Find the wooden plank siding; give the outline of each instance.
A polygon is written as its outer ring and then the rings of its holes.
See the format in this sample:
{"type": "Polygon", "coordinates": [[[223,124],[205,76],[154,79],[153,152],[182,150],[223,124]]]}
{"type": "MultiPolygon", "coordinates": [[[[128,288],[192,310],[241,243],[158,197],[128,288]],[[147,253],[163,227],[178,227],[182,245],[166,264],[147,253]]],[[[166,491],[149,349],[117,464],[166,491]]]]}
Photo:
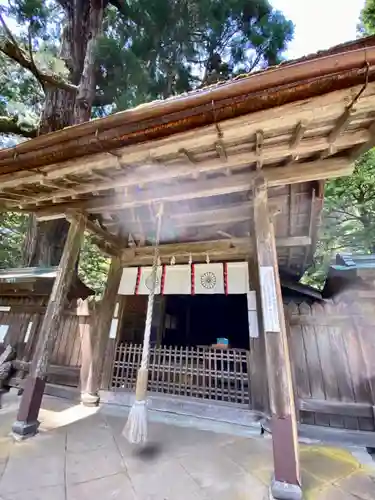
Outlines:
{"type": "MultiPolygon", "coordinates": [[[[289,301],[285,306],[296,399],[297,412],[301,423],[354,430],[375,431],[375,317],[372,312],[375,301],[375,293],[364,296],[359,294],[349,304],[343,300],[323,303],[311,302],[297,303],[289,301]]],[[[91,316],[77,314],[75,309],[65,310],[52,356],[49,382],[78,387],[81,361],[81,341],[80,332],[92,324],[92,307],[89,312],[91,316]]],[[[0,306],[12,306],[11,312],[0,311],[0,325],[9,325],[5,341],[15,341],[20,343],[20,357],[30,361],[38,331],[42,321],[45,308],[46,298],[11,298],[0,297],[0,306]],[[23,341],[30,320],[32,324],[26,345],[23,341]]],[[[123,339],[129,343],[138,344],[144,328],[144,301],[129,300],[124,308],[123,339]]],[[[130,366],[113,369],[116,339],[109,339],[103,381],[105,390],[114,385],[112,377],[131,380],[130,366]]],[[[155,361],[156,365],[170,360],[158,352],[155,361]]],[[[136,354],[129,347],[128,355],[136,354]]],[[[155,386],[155,390],[163,389],[155,386]]]]}
{"type": "MultiPolygon", "coordinates": [[[[0,306],[11,306],[11,311],[0,311],[0,325],[9,326],[3,343],[0,340],[0,351],[6,343],[17,344],[17,358],[31,361],[35,346],[46,308],[48,297],[0,297],[0,306]],[[27,342],[24,342],[28,327],[29,331],[27,342]]],[[[81,349],[80,330],[83,325],[90,325],[92,320],[90,316],[80,314],[78,309],[71,304],[69,309],[64,311],[57,338],[51,357],[51,365],[48,382],[78,387],[79,381],[79,371],[81,363],[81,349]]]]}
{"type": "Polygon", "coordinates": [[[332,301],[310,303],[304,302],[297,304],[291,301],[285,305],[290,328],[289,339],[296,389],[300,422],[304,424],[312,424],[354,430],[375,431],[375,409],[374,388],[375,366],[375,316],[371,310],[373,298],[356,300],[353,294],[349,302],[342,298],[336,302],[332,301]]]}

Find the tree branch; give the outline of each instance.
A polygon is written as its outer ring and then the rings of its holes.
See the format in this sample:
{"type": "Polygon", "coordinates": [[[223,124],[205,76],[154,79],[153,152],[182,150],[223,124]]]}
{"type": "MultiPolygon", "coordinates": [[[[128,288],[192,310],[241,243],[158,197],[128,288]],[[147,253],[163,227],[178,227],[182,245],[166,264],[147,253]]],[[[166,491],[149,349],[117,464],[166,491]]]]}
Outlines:
{"type": "Polygon", "coordinates": [[[32,42],[32,34],[31,30],[32,26],[30,21],[30,24],[28,28],[28,45],[29,53],[31,64],[33,68],[33,73],[36,77],[44,90],[44,83],[42,79],[41,79],[36,65],[33,57],[32,42]]]}
{"type": "Polygon", "coordinates": [[[1,39],[0,37],[0,51],[29,71],[37,78],[39,82],[63,89],[69,91],[76,92],[78,87],[65,80],[60,76],[52,73],[46,73],[37,68],[27,52],[19,46],[5,22],[5,21],[0,13],[0,20],[7,38],[1,39]]]}
{"type": "Polygon", "coordinates": [[[32,128],[19,123],[16,117],[0,116],[0,134],[13,134],[25,137],[26,138],[33,138],[37,136],[37,128],[32,128]]]}

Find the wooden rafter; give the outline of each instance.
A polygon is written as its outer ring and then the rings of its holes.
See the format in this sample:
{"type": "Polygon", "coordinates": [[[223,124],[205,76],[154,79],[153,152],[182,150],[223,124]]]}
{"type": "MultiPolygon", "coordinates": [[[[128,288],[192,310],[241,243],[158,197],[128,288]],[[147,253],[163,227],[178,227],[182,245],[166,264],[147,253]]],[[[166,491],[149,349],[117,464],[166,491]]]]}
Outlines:
{"type": "Polygon", "coordinates": [[[263,130],[260,130],[256,132],[255,153],[257,158],[256,165],[256,169],[259,170],[263,167],[263,152],[264,138],[264,134],[263,130]]]}
{"type": "MultiPolygon", "coordinates": [[[[250,220],[250,207],[252,206],[252,202],[225,207],[205,210],[197,212],[171,214],[170,218],[175,227],[195,226],[195,227],[214,224],[225,224],[250,220]]],[[[284,197],[281,196],[270,199],[270,211],[273,213],[277,212],[282,206],[284,202],[284,197]]]]}
{"type": "Polygon", "coordinates": [[[352,106],[351,108],[346,108],[342,115],[339,118],[336,122],[332,130],[329,134],[328,136],[328,140],[329,144],[333,144],[337,139],[339,135],[343,132],[353,117],[355,110],[352,106]]]}
{"type": "MultiPolygon", "coordinates": [[[[313,121],[319,117],[319,124],[331,122],[340,118],[345,110],[345,103],[352,100],[353,93],[357,92],[362,86],[330,93],[316,98],[258,112],[251,115],[251,122],[247,116],[227,120],[220,124],[225,141],[229,160],[232,155],[230,149],[233,143],[249,143],[249,138],[259,130],[264,130],[268,138],[265,142],[263,149],[267,149],[267,141],[270,143],[269,151],[275,147],[274,140],[275,135],[283,134],[288,130],[288,137],[284,136],[287,147],[283,146],[284,151],[283,155],[284,159],[289,155],[290,134],[300,122],[313,126],[313,121]]],[[[123,148],[118,151],[126,173],[126,165],[140,164],[149,161],[150,157],[156,160],[162,160],[167,157],[181,158],[180,150],[187,150],[191,156],[210,147],[217,138],[217,132],[214,126],[208,126],[196,131],[176,134],[167,138],[147,143],[123,148]]],[[[49,166],[41,169],[39,173],[25,172],[2,176],[2,186],[13,187],[20,184],[40,182],[47,175],[48,179],[53,180],[69,174],[79,175],[83,182],[82,175],[101,172],[105,179],[105,170],[118,167],[118,158],[108,153],[100,153],[82,158],[78,161],[71,161],[49,166]]],[[[356,104],[356,115],[365,119],[364,114],[373,112],[374,107],[375,83],[370,83],[360,99],[356,104]]],[[[354,131],[350,134],[345,134],[345,140],[341,141],[343,133],[338,138],[337,149],[348,148],[368,141],[369,137],[363,137],[356,142],[350,142],[350,136],[358,133],[354,131]]],[[[322,151],[327,148],[327,137],[316,137],[315,141],[323,141],[314,149],[322,151]]],[[[307,152],[303,150],[294,152],[302,156],[307,152]]],[[[308,140],[302,140],[300,146],[307,145],[308,140]]],[[[270,158],[271,162],[281,159],[274,156],[270,158]]],[[[86,186],[91,189],[85,192],[91,192],[92,186],[86,186]]],[[[149,181],[154,183],[154,178],[149,181]]],[[[177,176],[182,174],[178,171],[177,176]]],[[[105,189],[104,185],[101,190],[105,189]]]]}
{"type": "MultiPolygon", "coordinates": [[[[40,217],[52,215],[63,217],[65,212],[69,209],[83,210],[94,213],[111,210],[116,210],[133,206],[149,205],[150,203],[164,201],[169,202],[202,198],[241,192],[246,192],[249,188],[250,180],[256,176],[256,172],[252,173],[234,175],[224,181],[220,178],[198,181],[189,181],[178,185],[162,186],[155,191],[155,186],[150,189],[145,189],[139,192],[127,193],[127,196],[110,196],[53,205],[47,208],[37,207],[33,210],[40,217]]],[[[345,159],[333,159],[323,161],[311,162],[304,164],[297,164],[282,168],[264,169],[264,174],[269,187],[273,187],[328,178],[351,173],[352,165],[345,159]]]]}
{"type": "MultiPolygon", "coordinates": [[[[94,181],[83,182],[79,187],[74,188],[74,195],[90,193],[94,191],[102,191],[115,188],[128,187],[143,185],[191,176],[198,172],[205,173],[211,173],[244,167],[259,161],[259,157],[253,152],[229,155],[225,163],[218,159],[200,161],[193,165],[185,162],[175,164],[169,168],[157,168],[150,172],[141,170],[138,174],[137,167],[131,171],[124,170],[124,174],[102,182],[94,181]]],[[[268,146],[264,143],[262,150],[262,163],[265,170],[267,163],[274,163],[275,161],[287,159],[292,154],[288,142],[286,142],[278,145],[273,144],[268,146]]],[[[336,146],[339,150],[344,147],[353,147],[371,140],[368,130],[360,130],[339,136],[336,142],[336,146]]],[[[326,138],[314,138],[302,141],[298,148],[293,154],[303,156],[326,150],[330,146],[326,138]]],[[[23,178],[22,182],[27,185],[32,183],[49,181],[60,177],[64,172],[52,171],[46,176],[39,177],[42,174],[32,174],[23,178]]],[[[48,194],[36,194],[35,199],[39,202],[68,197],[71,193],[64,189],[48,194]]],[[[2,181],[2,188],[20,187],[20,180],[14,177],[10,179],[2,181]]]]}
{"type": "Polygon", "coordinates": [[[290,145],[290,149],[294,150],[295,149],[299,146],[302,139],[306,131],[307,131],[308,125],[306,122],[300,121],[296,126],[291,138],[290,145]]]}

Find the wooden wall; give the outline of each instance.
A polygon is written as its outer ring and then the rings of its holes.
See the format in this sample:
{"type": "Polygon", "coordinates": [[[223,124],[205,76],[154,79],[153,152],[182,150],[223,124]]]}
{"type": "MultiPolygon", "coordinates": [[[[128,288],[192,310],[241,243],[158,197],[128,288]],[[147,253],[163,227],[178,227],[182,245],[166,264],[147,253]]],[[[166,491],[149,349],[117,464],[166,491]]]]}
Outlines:
{"type": "Polygon", "coordinates": [[[338,297],[333,301],[322,303],[303,302],[299,304],[291,302],[285,306],[289,330],[289,341],[297,405],[300,411],[300,419],[301,423],[369,431],[375,431],[375,314],[375,292],[362,293],[358,292],[338,297]]]}
{"type": "MultiPolygon", "coordinates": [[[[85,329],[90,328],[92,317],[93,308],[84,303],[84,307],[74,302],[64,312],[56,342],[51,357],[51,368],[48,380],[52,383],[60,383],[71,386],[78,386],[81,361],[81,337],[84,333],[85,329]]],[[[0,297],[0,307],[11,307],[10,311],[0,311],[0,326],[7,329],[4,342],[0,342],[0,347],[6,343],[17,344],[17,358],[31,361],[39,330],[45,313],[48,297],[0,297]]]]}
{"type": "MultiPolygon", "coordinates": [[[[325,303],[288,301],[285,305],[297,407],[301,423],[340,428],[375,431],[375,291],[355,291],[325,303]]],[[[60,326],[58,338],[52,354],[50,382],[78,386],[81,360],[81,338],[94,320],[93,310],[71,308],[65,311],[60,326]]],[[[20,342],[21,356],[30,359],[45,309],[45,298],[0,298],[0,306],[11,305],[11,312],[0,311],[0,325],[9,325],[5,341],[20,342]],[[31,330],[27,333],[30,322],[31,330]],[[23,342],[27,335],[29,340],[23,342]]],[[[124,317],[122,331],[118,327],[117,336],[119,343],[132,341],[144,327],[139,318],[144,320],[145,302],[135,302],[122,297],[119,303],[119,326],[124,317]]],[[[103,388],[107,389],[111,386],[116,340],[113,335],[108,340],[107,354],[104,367],[103,388]]]]}

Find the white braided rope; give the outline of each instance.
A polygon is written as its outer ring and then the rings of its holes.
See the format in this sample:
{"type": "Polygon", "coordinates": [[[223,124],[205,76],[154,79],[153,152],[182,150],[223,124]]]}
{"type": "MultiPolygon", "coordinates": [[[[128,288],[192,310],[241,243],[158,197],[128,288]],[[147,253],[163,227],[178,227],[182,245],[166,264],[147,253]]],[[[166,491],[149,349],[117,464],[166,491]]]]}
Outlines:
{"type": "Polygon", "coordinates": [[[159,244],[161,228],[162,212],[162,205],[157,216],[158,217],[155,243],[151,276],[151,287],[148,299],[145,326],[143,346],[141,362],[140,369],[147,369],[149,356],[151,330],[153,310],[155,292],[156,288],[157,280],[158,260],[159,256],[159,244]]]}

